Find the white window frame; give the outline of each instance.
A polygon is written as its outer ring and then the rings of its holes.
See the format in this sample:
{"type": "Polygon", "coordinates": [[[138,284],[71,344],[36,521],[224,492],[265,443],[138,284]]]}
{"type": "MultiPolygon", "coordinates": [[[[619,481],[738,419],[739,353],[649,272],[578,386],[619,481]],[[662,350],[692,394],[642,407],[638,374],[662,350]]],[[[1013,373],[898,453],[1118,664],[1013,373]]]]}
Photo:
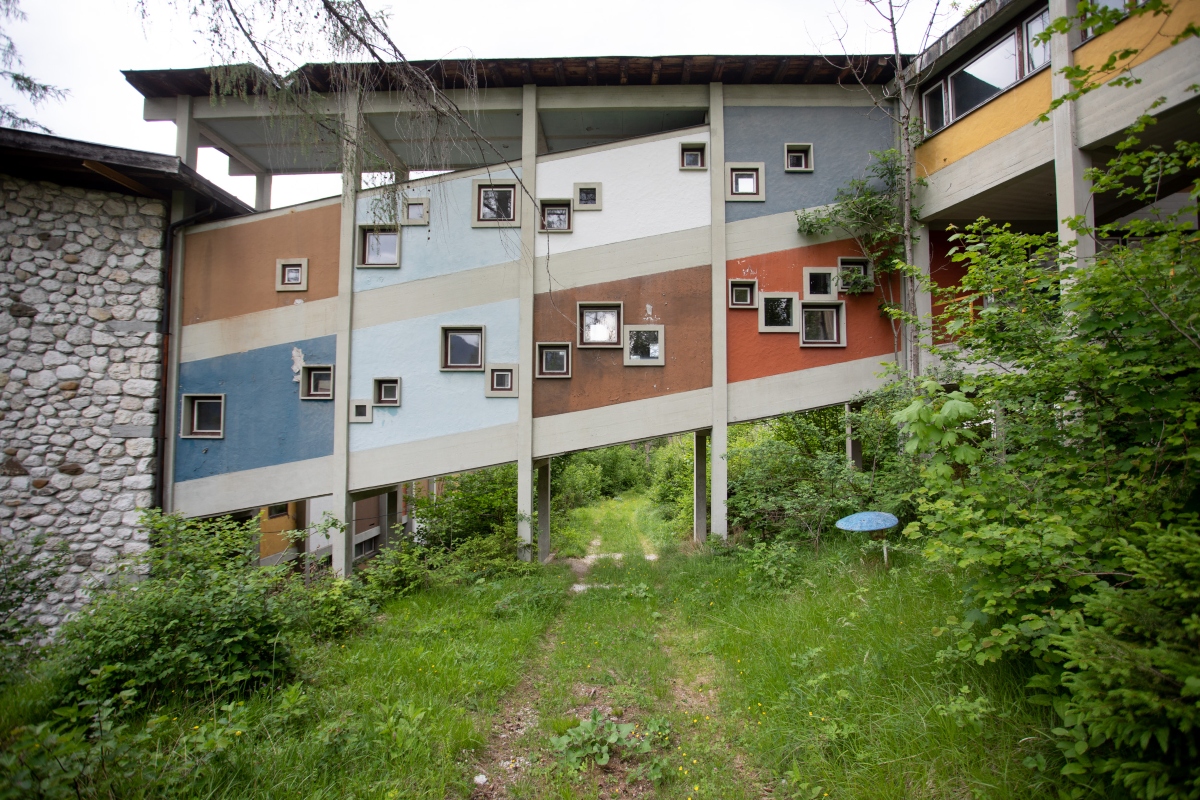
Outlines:
{"type": "Polygon", "coordinates": [[[401,251],[401,237],[398,227],[391,225],[358,225],[355,260],[357,268],[364,269],[397,269],[400,265],[401,251]],[[367,235],[370,233],[394,233],[396,237],[396,261],[390,263],[370,264],[366,263],[367,235]]]}
{"type": "Polygon", "coordinates": [[[856,265],[865,261],[866,270],[862,273],[867,277],[874,277],[874,272],[873,263],[870,258],[863,256],[842,256],[838,258],[838,269],[839,273],[845,270],[850,263],[856,265]]]}
{"type": "Polygon", "coordinates": [[[581,349],[622,349],[621,332],[625,319],[622,301],[579,301],[577,305],[576,319],[577,337],[577,347],[581,349]],[[616,343],[606,343],[600,344],[584,343],[583,314],[585,308],[616,308],[618,315],[617,325],[618,339],[616,343]]]}
{"type": "Polygon", "coordinates": [[[785,150],[784,171],[794,173],[810,173],[814,171],[814,151],[812,143],[788,143],[784,145],[785,150]],[[806,155],[806,162],[808,166],[804,168],[794,168],[790,166],[790,155],[795,152],[804,152],[806,155]]]}
{"type": "Polygon", "coordinates": [[[800,308],[800,292],[759,292],[759,298],[758,315],[759,333],[799,333],[800,308]],[[767,326],[765,319],[767,300],[780,298],[792,300],[793,315],[792,325],[787,326],[767,326]]]}
{"type": "Polygon", "coordinates": [[[840,271],[838,267],[803,267],[803,297],[804,301],[813,300],[826,300],[835,301],[840,290],[840,271]],[[830,274],[830,292],[822,294],[813,293],[810,288],[810,278],[811,274],[830,274]]]}
{"type": "Polygon", "coordinates": [[[447,372],[483,372],[486,367],[486,329],[484,325],[466,324],[458,325],[444,325],[440,327],[439,344],[439,363],[440,371],[447,372]],[[478,365],[464,366],[449,366],[447,359],[448,353],[446,352],[447,334],[452,331],[477,331],[480,335],[480,349],[478,365]]]}
{"type": "Polygon", "coordinates": [[[679,155],[678,162],[680,170],[697,171],[704,171],[708,169],[708,144],[705,142],[679,142],[679,155]],[[700,162],[700,166],[686,166],[684,162],[684,154],[691,151],[699,151],[701,155],[700,162]]]}
{"type": "Polygon", "coordinates": [[[602,183],[598,182],[583,182],[573,184],[572,210],[576,212],[583,211],[601,211],[603,207],[603,196],[602,183]],[[594,189],[596,193],[596,202],[593,204],[583,204],[579,202],[580,189],[594,189]]]}
{"type": "Polygon", "coordinates": [[[537,342],[535,346],[535,376],[540,379],[569,379],[572,375],[572,351],[570,342],[537,342]],[[566,373],[546,373],[542,371],[543,357],[543,351],[548,348],[565,348],[567,355],[567,368],[566,373]]]}
{"type": "Polygon", "coordinates": [[[302,292],[308,290],[308,258],[285,258],[276,260],[276,292],[302,292]],[[299,266],[301,273],[301,279],[299,284],[288,284],[284,282],[284,268],[299,266]]]}
{"type": "Polygon", "coordinates": [[[799,336],[801,348],[845,348],[847,344],[847,326],[845,301],[806,301],[800,303],[798,315],[800,325],[799,336]],[[804,342],[803,315],[805,306],[821,308],[837,307],[838,319],[838,342],[804,342]]]}
{"type": "Polygon", "coordinates": [[[726,162],[725,176],[726,202],[763,202],[766,200],[765,183],[766,173],[765,162],[726,162]],[[757,171],[756,190],[755,194],[733,194],[733,177],[735,172],[753,171],[757,171]]]}
{"type": "Polygon", "coordinates": [[[623,365],[630,367],[655,366],[665,366],[665,325],[651,325],[639,324],[637,325],[624,325],[622,331],[623,365]],[[631,354],[629,334],[638,331],[654,331],[658,332],[659,356],[654,359],[647,359],[633,358],[631,354]]]}
{"type": "Polygon", "coordinates": [[[728,282],[728,307],[731,309],[757,309],[759,305],[759,298],[758,283],[757,279],[730,279],[728,282]],[[747,304],[739,304],[734,302],[733,295],[735,286],[740,287],[749,287],[751,291],[751,302],[747,304]]]}
{"type": "Polygon", "coordinates": [[[508,398],[515,398],[519,396],[519,365],[514,363],[489,363],[486,367],[485,397],[508,398]],[[511,388],[507,390],[499,390],[494,388],[493,378],[494,372],[506,371],[511,373],[511,388]]]}
{"type": "Polygon", "coordinates": [[[226,405],[226,395],[222,393],[186,393],[181,395],[180,429],[179,436],[183,439],[223,439],[225,435],[226,405]],[[193,432],[194,414],[194,405],[197,400],[219,400],[221,405],[221,412],[220,427],[218,433],[197,433],[193,432]]]}
{"type": "Polygon", "coordinates": [[[953,121],[950,113],[947,82],[943,79],[938,81],[934,87],[922,92],[922,119],[925,124],[927,134],[931,135],[947,128],[953,121]],[[928,123],[929,116],[928,107],[928,96],[935,91],[941,93],[943,109],[943,119],[941,127],[935,129],[929,128],[928,123]]]}
{"type": "Polygon", "coordinates": [[[1053,20],[1049,8],[1045,8],[1038,12],[1028,17],[1022,22],[1021,29],[1022,34],[1020,43],[1022,62],[1022,78],[1034,74],[1042,69],[1050,66],[1049,43],[1047,45],[1047,59],[1045,63],[1039,66],[1033,66],[1030,59],[1031,37],[1029,33],[1029,24],[1043,16],[1047,17],[1047,28],[1053,20]]]}
{"type": "Polygon", "coordinates": [[[573,232],[573,201],[569,198],[550,198],[538,200],[538,232],[550,234],[569,233],[573,232]],[[567,213],[567,227],[563,229],[550,229],[545,226],[545,211],[548,206],[565,208],[567,213]]]}
{"type": "Polygon", "coordinates": [[[400,226],[425,226],[429,224],[430,216],[430,198],[426,197],[420,198],[412,198],[404,197],[401,201],[400,217],[399,222],[400,226]],[[409,210],[413,205],[418,205],[422,207],[422,216],[418,219],[409,219],[409,210]]]}
{"type": "Polygon", "coordinates": [[[402,381],[400,377],[383,377],[373,379],[372,388],[372,398],[371,402],[372,406],[385,407],[400,407],[402,396],[402,381]],[[393,381],[396,386],[396,397],[395,401],[386,400],[381,400],[381,387],[386,383],[392,383],[393,381]]]}
{"type": "Polygon", "coordinates": [[[333,364],[306,364],[301,367],[300,400],[332,400],[335,393],[335,369],[333,364]],[[314,394],[310,391],[312,373],[318,370],[328,370],[330,374],[330,391],[328,395],[322,394],[314,394]]]}
{"type": "Polygon", "coordinates": [[[373,413],[374,405],[370,400],[360,399],[352,399],[349,404],[348,410],[350,423],[369,423],[373,422],[373,413]],[[361,414],[358,413],[359,408],[363,410],[361,414]]]}
{"type": "Polygon", "coordinates": [[[483,228],[521,227],[521,198],[517,181],[510,178],[498,178],[492,179],[482,178],[472,180],[472,227],[483,228]],[[480,220],[480,201],[482,188],[500,188],[511,188],[513,193],[513,220],[480,220]]]}

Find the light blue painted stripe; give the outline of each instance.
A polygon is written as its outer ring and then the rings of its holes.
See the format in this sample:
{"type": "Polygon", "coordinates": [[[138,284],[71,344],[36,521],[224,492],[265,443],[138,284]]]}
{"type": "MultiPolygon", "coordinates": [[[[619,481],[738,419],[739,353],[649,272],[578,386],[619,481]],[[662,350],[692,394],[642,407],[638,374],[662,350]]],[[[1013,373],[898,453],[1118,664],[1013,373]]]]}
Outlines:
{"type": "Polygon", "coordinates": [[[401,408],[375,407],[372,423],[355,423],[350,426],[350,451],[355,452],[517,422],[517,403],[516,399],[484,397],[485,377],[484,372],[441,372],[439,338],[442,325],[485,325],[485,358],[489,362],[517,363],[519,300],[513,299],[412,319],[397,321],[355,331],[351,351],[351,399],[370,399],[376,377],[400,377],[402,381],[401,408]]]}
{"type": "MultiPolygon", "coordinates": [[[[520,258],[520,228],[472,228],[472,180],[488,176],[474,175],[411,187],[402,190],[408,197],[431,197],[430,222],[428,226],[405,226],[401,228],[401,265],[399,269],[370,269],[356,268],[354,286],[356,292],[513,261],[520,258]]],[[[382,196],[369,196],[358,199],[357,216],[360,225],[381,217],[373,206],[382,201],[382,196]]],[[[498,168],[490,174],[495,179],[510,178],[521,171],[498,168]]]]}
{"type": "MultiPolygon", "coordinates": [[[[178,482],[326,456],[333,452],[333,402],[329,400],[301,400],[292,369],[294,348],[299,348],[308,364],[334,364],[336,337],[331,335],[180,364],[179,394],[222,394],[226,395],[225,418],[225,435],[223,439],[176,439],[175,478],[178,482]]],[[[178,430],[171,433],[178,438],[178,430]]]]}

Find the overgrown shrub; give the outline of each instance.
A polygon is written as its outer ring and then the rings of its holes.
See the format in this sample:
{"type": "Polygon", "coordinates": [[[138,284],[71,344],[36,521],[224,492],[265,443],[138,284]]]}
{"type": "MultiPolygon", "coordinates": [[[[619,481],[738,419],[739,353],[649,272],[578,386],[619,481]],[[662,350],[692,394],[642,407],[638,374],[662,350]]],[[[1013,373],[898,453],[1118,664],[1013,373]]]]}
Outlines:
{"type": "Polygon", "coordinates": [[[555,508],[567,510],[588,505],[600,499],[603,482],[603,471],[600,465],[580,460],[573,460],[555,474],[552,480],[552,500],[555,508]]]}
{"type": "Polygon", "coordinates": [[[441,490],[436,496],[418,496],[414,503],[414,515],[421,542],[432,547],[453,549],[466,540],[489,535],[498,527],[505,527],[515,522],[517,514],[517,471],[515,463],[444,477],[441,490]]]}
{"type": "MultiPolygon", "coordinates": [[[[372,597],[359,578],[345,579],[330,575],[324,575],[306,585],[298,577],[285,582],[283,589],[276,599],[276,605],[289,633],[303,633],[315,641],[330,640],[347,634],[363,626],[373,610],[372,597]]],[[[387,594],[381,585],[378,597],[385,598],[387,594]]]]}
{"type": "Polygon", "coordinates": [[[36,538],[24,543],[0,536],[0,688],[15,679],[37,651],[36,640],[43,630],[36,620],[34,608],[45,599],[53,588],[55,580],[63,573],[64,557],[42,552],[43,539],[36,538]]]}
{"type": "Polygon", "coordinates": [[[652,479],[650,496],[657,505],[662,516],[677,529],[690,529],[693,521],[694,446],[690,436],[677,436],[668,438],[666,443],[653,451],[651,458],[651,469],[652,479]]]}
{"type": "Polygon", "coordinates": [[[135,689],[141,701],[160,701],[170,694],[216,696],[249,689],[287,674],[293,665],[275,595],[285,579],[281,568],[262,568],[257,565],[258,522],[237,523],[229,519],[190,520],[149,509],[142,518],[153,545],[111,589],[97,593],[87,611],[63,626],[54,657],[66,681],[66,700],[114,697],[123,690],[135,689]],[[138,566],[148,569],[146,580],[131,579],[138,566]]]}
{"type": "Polygon", "coordinates": [[[769,542],[758,542],[751,547],[740,551],[746,567],[745,574],[752,589],[757,590],[791,589],[803,578],[806,567],[812,557],[807,553],[801,553],[794,543],[781,540],[769,542]]]}

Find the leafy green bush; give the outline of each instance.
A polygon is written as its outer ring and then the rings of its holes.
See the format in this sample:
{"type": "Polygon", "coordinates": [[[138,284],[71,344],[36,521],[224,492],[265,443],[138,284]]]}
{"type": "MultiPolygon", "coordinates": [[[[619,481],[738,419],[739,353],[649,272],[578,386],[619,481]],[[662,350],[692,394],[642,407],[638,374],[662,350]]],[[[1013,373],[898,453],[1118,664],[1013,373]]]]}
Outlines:
{"type": "Polygon", "coordinates": [[[324,575],[306,585],[298,579],[287,581],[277,599],[277,606],[289,632],[302,632],[316,641],[330,640],[354,631],[365,624],[373,608],[370,594],[359,579],[345,579],[330,575],[324,575]]]}
{"type": "Polygon", "coordinates": [[[771,542],[758,542],[751,548],[742,550],[741,554],[746,567],[748,582],[752,588],[765,589],[790,589],[802,579],[809,561],[809,554],[801,553],[793,543],[781,540],[771,542]]]}
{"type": "Polygon", "coordinates": [[[679,436],[668,439],[666,443],[653,451],[651,459],[652,482],[650,495],[657,505],[663,517],[675,527],[682,529],[692,527],[693,516],[694,445],[689,436],[679,436]]]}
{"type": "Polygon", "coordinates": [[[560,509],[566,510],[585,506],[597,501],[601,496],[601,488],[603,484],[603,471],[600,465],[580,460],[573,460],[555,474],[552,480],[552,492],[553,504],[560,509]]]}
{"type": "Polygon", "coordinates": [[[494,529],[514,524],[517,516],[517,471],[514,463],[470,472],[442,478],[442,491],[436,496],[418,496],[414,503],[414,515],[421,542],[430,547],[452,549],[465,540],[490,535],[494,529]]]}
{"type": "MultiPolygon", "coordinates": [[[[918,520],[905,533],[924,542],[927,557],[966,569],[971,581],[965,616],[947,621],[954,643],[945,656],[988,661],[1014,656],[1035,658],[1044,672],[1032,684],[1057,711],[1064,773],[1080,783],[1074,795],[1119,793],[1137,798],[1200,798],[1200,616],[1200,545],[1194,505],[1200,494],[1195,467],[1200,401],[1200,244],[1194,230],[1197,193],[1193,189],[1190,205],[1174,218],[1134,221],[1078,232],[1108,243],[1083,267],[1053,236],[1020,234],[981,222],[956,235],[958,261],[967,268],[960,285],[942,294],[947,310],[939,322],[957,346],[943,355],[977,372],[956,392],[931,381],[895,420],[905,425],[909,451],[924,458],[918,520]]],[[[1200,144],[1177,142],[1175,151],[1145,150],[1130,139],[1106,172],[1092,173],[1096,188],[1152,202],[1162,177],[1200,160],[1200,144]]]]}
{"type": "Polygon", "coordinates": [[[119,580],[110,590],[98,593],[88,611],[63,626],[54,657],[67,683],[65,690],[70,701],[114,697],[123,690],[134,688],[142,701],[160,701],[170,694],[215,696],[242,691],[288,674],[293,665],[275,595],[285,577],[280,568],[260,568],[257,564],[258,522],[237,523],[229,519],[190,520],[149,509],[142,518],[153,545],[136,565],[149,569],[145,581],[119,580]]]}
{"type": "Polygon", "coordinates": [[[35,640],[42,631],[36,620],[32,610],[47,597],[64,568],[64,557],[41,553],[44,539],[38,538],[23,543],[0,536],[0,688],[15,679],[37,651],[35,640]]]}

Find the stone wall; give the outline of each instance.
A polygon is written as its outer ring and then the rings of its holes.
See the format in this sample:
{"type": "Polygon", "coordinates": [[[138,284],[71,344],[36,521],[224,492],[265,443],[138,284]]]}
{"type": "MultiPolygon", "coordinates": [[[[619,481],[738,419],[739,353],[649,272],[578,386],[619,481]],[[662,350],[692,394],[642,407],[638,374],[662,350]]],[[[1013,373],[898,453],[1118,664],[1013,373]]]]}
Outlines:
{"type": "Polygon", "coordinates": [[[139,509],[152,505],[155,474],[155,429],[159,407],[161,371],[162,247],[167,222],[165,204],[156,200],[0,176],[4,206],[0,213],[0,511],[0,536],[30,544],[41,535],[43,553],[66,552],[67,567],[49,598],[35,609],[39,621],[51,629],[86,603],[89,588],[110,579],[120,558],[146,549],[146,533],[137,528],[139,509]]]}

